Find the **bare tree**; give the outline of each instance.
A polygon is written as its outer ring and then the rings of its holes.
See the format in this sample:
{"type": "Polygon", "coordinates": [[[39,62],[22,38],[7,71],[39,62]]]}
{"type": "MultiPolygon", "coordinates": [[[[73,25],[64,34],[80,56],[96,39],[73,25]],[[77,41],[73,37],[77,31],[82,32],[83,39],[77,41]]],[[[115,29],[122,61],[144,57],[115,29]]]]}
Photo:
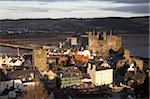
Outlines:
{"type": "Polygon", "coordinates": [[[24,99],[47,99],[47,92],[44,87],[42,83],[38,83],[40,84],[34,86],[28,87],[25,94],[24,95],[24,99]]]}

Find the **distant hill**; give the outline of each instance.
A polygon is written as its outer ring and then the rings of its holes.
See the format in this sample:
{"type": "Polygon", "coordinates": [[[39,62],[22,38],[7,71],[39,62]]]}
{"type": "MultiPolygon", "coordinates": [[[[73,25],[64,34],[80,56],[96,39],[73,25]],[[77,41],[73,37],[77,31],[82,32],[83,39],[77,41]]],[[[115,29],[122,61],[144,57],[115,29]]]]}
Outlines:
{"type": "Polygon", "coordinates": [[[115,32],[114,33],[120,34],[121,33],[126,33],[145,34],[149,34],[149,16],[144,16],[146,17],[140,17],[122,18],[118,17],[100,18],[90,18],[82,19],[84,18],[79,19],[73,18],[52,19],[46,18],[48,19],[27,19],[9,20],[0,20],[0,38],[7,38],[34,37],[45,37],[49,35],[64,34],[68,35],[68,34],[72,35],[81,34],[87,31],[91,31],[94,29],[97,31],[109,31],[109,29],[111,29],[115,32]]]}

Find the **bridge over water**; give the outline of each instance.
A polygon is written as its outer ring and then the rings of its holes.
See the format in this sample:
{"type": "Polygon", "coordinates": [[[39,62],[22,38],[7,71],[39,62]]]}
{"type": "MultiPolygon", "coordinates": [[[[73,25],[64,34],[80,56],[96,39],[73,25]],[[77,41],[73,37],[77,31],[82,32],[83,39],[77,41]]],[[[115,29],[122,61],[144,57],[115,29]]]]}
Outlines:
{"type": "Polygon", "coordinates": [[[32,50],[37,47],[39,46],[35,45],[20,45],[16,44],[4,43],[0,42],[0,46],[10,47],[15,48],[28,49],[32,50]]]}

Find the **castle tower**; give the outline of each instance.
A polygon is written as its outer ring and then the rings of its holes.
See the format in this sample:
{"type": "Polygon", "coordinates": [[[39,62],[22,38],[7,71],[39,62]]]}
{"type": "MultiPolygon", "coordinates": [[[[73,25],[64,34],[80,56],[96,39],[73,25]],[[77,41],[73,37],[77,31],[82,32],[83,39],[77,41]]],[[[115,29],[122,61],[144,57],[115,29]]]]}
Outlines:
{"type": "Polygon", "coordinates": [[[110,36],[112,36],[113,31],[110,29],[110,36]]]}
{"type": "Polygon", "coordinates": [[[94,28],[92,33],[93,33],[94,36],[96,33],[95,29],[94,28]]]}
{"type": "Polygon", "coordinates": [[[124,55],[125,59],[129,60],[130,58],[130,51],[127,49],[124,50],[124,55]]]}
{"type": "Polygon", "coordinates": [[[97,38],[99,39],[100,32],[97,32],[97,38]]]}
{"type": "Polygon", "coordinates": [[[97,35],[91,35],[92,31],[90,34],[89,32],[88,39],[88,50],[94,50],[98,48],[99,48],[99,35],[97,38],[97,35]]]}
{"type": "Polygon", "coordinates": [[[45,49],[44,51],[44,49],[40,47],[41,48],[35,48],[33,51],[32,58],[33,56],[33,65],[39,69],[40,70],[46,70],[48,65],[47,62],[47,54],[45,49]]]}
{"type": "Polygon", "coordinates": [[[103,40],[106,41],[107,37],[106,32],[103,32],[103,40]]]}

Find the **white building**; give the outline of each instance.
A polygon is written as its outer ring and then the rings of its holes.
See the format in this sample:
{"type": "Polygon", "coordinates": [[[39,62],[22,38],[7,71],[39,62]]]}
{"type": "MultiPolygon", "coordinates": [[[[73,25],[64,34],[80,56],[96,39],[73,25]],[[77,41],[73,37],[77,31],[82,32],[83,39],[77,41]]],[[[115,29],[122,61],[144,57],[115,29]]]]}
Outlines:
{"type": "Polygon", "coordinates": [[[70,37],[69,40],[70,40],[70,44],[73,45],[78,45],[77,38],[78,37],[70,37]]]}
{"type": "Polygon", "coordinates": [[[11,80],[7,81],[0,81],[0,94],[3,90],[4,91],[5,88],[11,89],[9,88],[14,85],[14,88],[18,88],[22,89],[23,88],[22,81],[19,79],[15,80],[11,80]]]}
{"type": "Polygon", "coordinates": [[[134,63],[130,64],[130,66],[127,70],[128,72],[132,71],[130,72],[134,72],[134,64],[132,64],[134,63]]]}
{"type": "Polygon", "coordinates": [[[89,58],[90,60],[91,56],[91,52],[89,50],[85,50],[83,51],[78,51],[77,54],[85,56],[89,58]]]}
{"type": "Polygon", "coordinates": [[[102,69],[96,70],[96,66],[91,64],[90,62],[88,65],[87,72],[90,76],[92,80],[92,83],[96,86],[107,85],[113,83],[113,69],[107,68],[109,69],[104,68],[102,69]]]}

